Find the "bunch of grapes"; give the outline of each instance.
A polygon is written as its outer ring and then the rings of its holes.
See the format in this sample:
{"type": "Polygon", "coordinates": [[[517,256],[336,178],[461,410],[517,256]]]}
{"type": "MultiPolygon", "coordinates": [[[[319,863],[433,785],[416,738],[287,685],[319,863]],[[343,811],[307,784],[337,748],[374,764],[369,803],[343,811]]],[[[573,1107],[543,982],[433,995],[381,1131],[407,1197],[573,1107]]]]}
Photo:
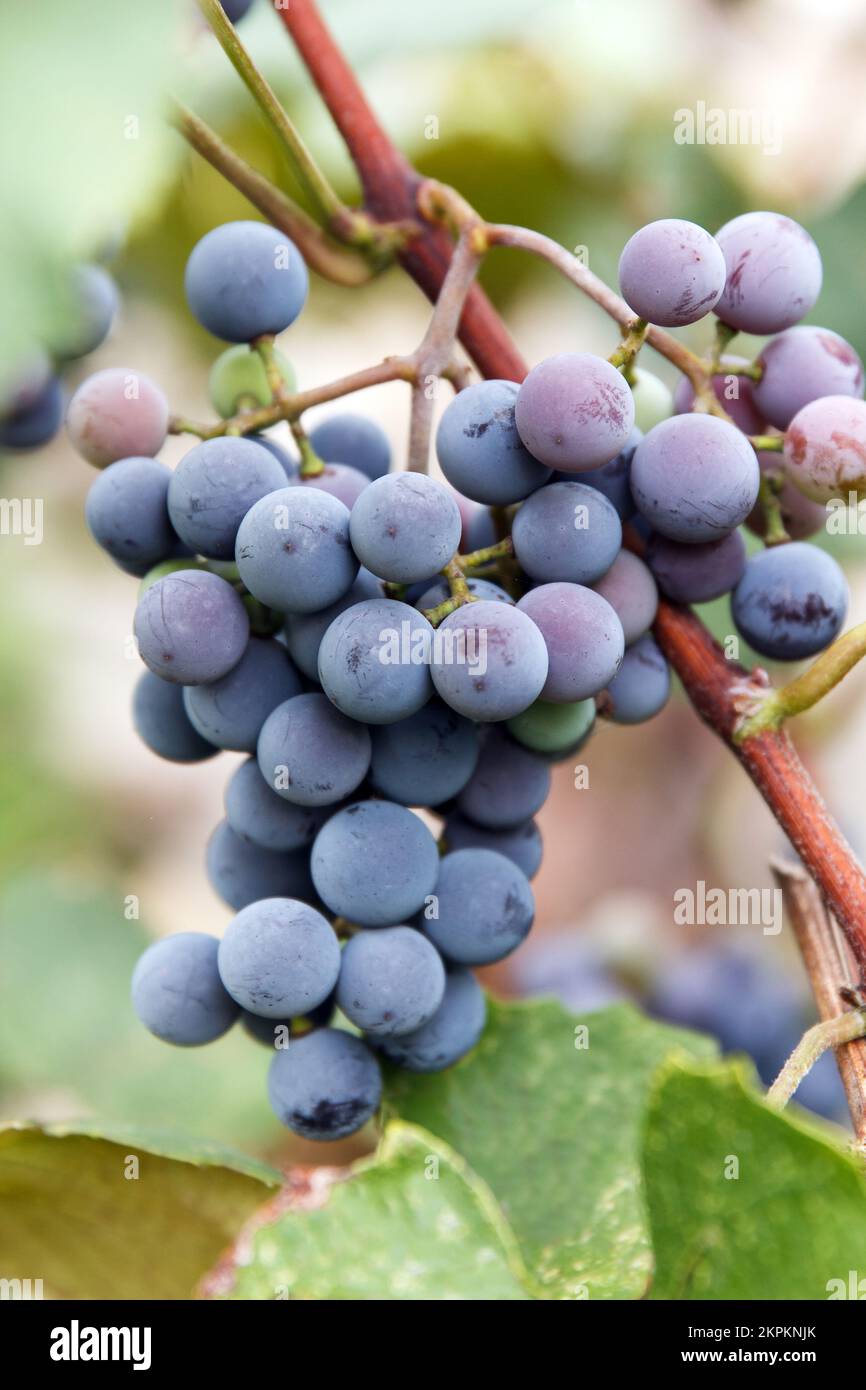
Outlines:
{"type": "Polygon", "coordinates": [[[670,670],[651,633],[660,591],[680,603],[731,593],[735,626],[760,653],[789,660],[819,651],[837,636],[847,607],[844,576],[829,555],[805,544],[835,487],[866,490],[866,421],[862,366],[853,350],[829,330],[794,326],[816,301],[822,272],[815,243],[791,220],[761,212],[728,223],[715,238],[689,222],[661,221],[642,228],[623,250],[622,293],[637,316],[663,326],[689,325],[714,310],[728,329],[773,335],[753,370],[722,358],[706,399],[684,380],[674,402],[651,374],[578,351],[545,359],[520,384],[494,379],[461,389],[442,416],[435,445],[444,481],[391,468],[388,442],[375,424],[338,413],[307,435],[297,426],[300,460],[244,420],[295,384],[291,367],[271,344],[301,313],[309,289],[304,261],[285,235],[259,222],[228,223],[195,246],[184,277],[188,305],[203,327],[230,344],[211,371],[211,399],[228,426],[193,446],[173,472],[156,459],[170,423],[164,394],[140,373],[112,368],[85,380],[70,404],[67,428],[79,452],[100,469],[85,508],[90,532],[120,567],[142,581],[133,630],[146,668],[134,695],[134,725],[147,745],[164,758],[193,763],[227,749],[248,755],[232,774],[206,860],[213,888],[237,912],[223,938],[185,931],[147,949],[133,976],[133,1004],[146,1027],[170,1043],[193,1046],[217,1038],[237,1021],[272,1050],[268,1095],[279,1119],[306,1138],[336,1139],[364,1125],[381,1100],[380,1057],[417,1073],[448,1068],[477,1044],[485,1023],[485,999],[472,971],[513,953],[531,929],[541,844],[534,818],[548,795],[551,763],[574,758],[591,734],[597,713],[627,725],[652,718],[669,699],[670,670]],[[762,467],[795,538],[747,560],[739,526],[764,530],[762,467]]]}

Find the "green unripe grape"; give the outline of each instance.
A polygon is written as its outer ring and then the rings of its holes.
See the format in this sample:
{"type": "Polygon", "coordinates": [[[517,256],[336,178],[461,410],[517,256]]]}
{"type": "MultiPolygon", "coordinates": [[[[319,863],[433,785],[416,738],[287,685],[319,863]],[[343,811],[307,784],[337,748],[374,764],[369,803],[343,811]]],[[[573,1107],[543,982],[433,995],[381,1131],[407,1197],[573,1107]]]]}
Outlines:
{"type": "Polygon", "coordinates": [[[206,570],[209,564],[193,555],[163,561],[156,565],[141,579],[138,592],[140,599],[154,583],[168,575],[187,569],[206,570]]]}
{"type": "Polygon", "coordinates": [[[644,434],[674,413],[674,403],[672,393],[666,384],[654,374],[636,367],[633,373],[634,379],[632,388],[635,410],[635,424],[644,434]]]}
{"type": "Polygon", "coordinates": [[[554,703],[538,699],[522,713],[507,721],[507,726],[513,737],[526,747],[536,752],[553,754],[566,750],[575,751],[592,730],[596,713],[594,699],[589,698],[569,703],[554,703]]]}
{"type": "MultiPolygon", "coordinates": [[[[224,351],[214,362],[209,377],[209,392],[212,404],[222,418],[227,419],[248,405],[268,406],[273,399],[263,361],[260,354],[245,344],[239,344],[224,351]]],[[[275,349],[274,356],[286,388],[290,392],[296,388],[296,376],[292,364],[280,351],[275,349]]]]}

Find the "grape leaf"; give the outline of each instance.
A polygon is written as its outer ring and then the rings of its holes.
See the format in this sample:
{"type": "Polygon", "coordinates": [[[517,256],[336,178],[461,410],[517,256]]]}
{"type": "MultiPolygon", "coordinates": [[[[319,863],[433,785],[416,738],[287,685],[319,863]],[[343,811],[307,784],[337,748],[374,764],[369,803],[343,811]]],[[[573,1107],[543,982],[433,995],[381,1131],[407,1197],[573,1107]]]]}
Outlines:
{"type": "Polygon", "coordinates": [[[109,1137],[92,1128],[85,1134],[67,1126],[12,1126],[0,1129],[0,1278],[43,1281],[45,1296],[80,1299],[186,1299],[240,1226],[280,1181],[279,1173],[230,1152],[161,1137],[153,1150],[144,1136],[109,1137]],[[137,1177],[130,1159],[138,1159],[137,1177]]]}
{"type": "Polygon", "coordinates": [[[405,1119],[431,1130],[456,1149],[491,1189],[517,1237],[526,1263],[548,1295],[557,1298],[633,1298],[643,1294],[653,1266],[638,1171],[640,1126],[653,1072],[676,1049],[700,1058],[715,1055],[709,1040],[649,1021],[631,1007],[621,1005],[578,1019],[550,1000],[517,1005],[491,1003],[487,1030],[475,1052],[444,1074],[422,1077],[390,1071],[387,1087],[388,1107],[405,1119]]]}
{"type": "Polygon", "coordinates": [[[377,1155],[345,1169],[295,1170],[286,1189],[252,1219],[249,1229],[242,1233],[234,1252],[203,1282],[206,1296],[264,1300],[277,1299],[427,1301],[460,1300],[521,1301],[533,1296],[515,1241],[488,1188],[453,1151],[425,1131],[395,1122],[388,1127],[377,1155]]]}
{"type": "Polygon", "coordinates": [[[643,1164],[656,1269],[650,1297],[660,1300],[786,1300],[826,1299],[830,1293],[845,1297],[853,1270],[866,1274],[862,1255],[866,1246],[866,1179],[862,1165],[834,1142],[833,1131],[821,1129],[796,1108],[782,1115],[770,1109],[756,1090],[744,1063],[708,1067],[672,1065],[661,1073],[648,1108],[643,1164]]]}

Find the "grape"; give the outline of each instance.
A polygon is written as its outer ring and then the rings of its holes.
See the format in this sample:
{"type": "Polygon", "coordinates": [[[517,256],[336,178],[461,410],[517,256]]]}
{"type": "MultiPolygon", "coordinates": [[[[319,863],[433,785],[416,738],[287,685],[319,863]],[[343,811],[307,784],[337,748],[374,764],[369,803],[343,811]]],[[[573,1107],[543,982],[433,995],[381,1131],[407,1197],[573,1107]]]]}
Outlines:
{"type": "Polygon", "coordinates": [[[641,318],[664,327],[680,327],[697,322],[713,309],[724,289],[726,277],[725,257],[717,241],[699,225],[680,219],[662,219],[643,226],[627,242],[619,262],[619,282],[622,295],[632,310],[641,318]]]}
{"type": "Polygon", "coordinates": [[[332,805],[350,795],[364,779],[370,766],[371,742],[368,729],[340,713],[322,693],[302,693],[280,705],[266,718],[259,737],[257,756],[262,775],[270,788],[294,805],[311,806],[332,805]]]}
{"type": "Polygon", "coordinates": [[[790,218],[769,211],[758,211],[741,215],[726,223],[715,235],[724,254],[727,276],[724,290],[716,306],[716,314],[726,324],[743,332],[762,334],[776,333],[797,323],[816,302],[822,283],[822,265],[818,249],[806,230],[790,218]]]}
{"type": "Polygon", "coordinates": [[[198,559],[189,552],[187,548],[183,547],[184,553],[165,560],[147,570],[141,579],[138,591],[139,600],[159,580],[186,570],[206,571],[210,569],[214,562],[210,565],[206,562],[198,559]]]}
{"type": "Polygon", "coordinates": [[[462,528],[459,510],[452,496],[442,484],[422,474],[403,472],[382,476],[364,490],[357,500],[351,514],[350,535],[355,552],[363,565],[385,581],[409,583],[428,578],[444,567],[458,550],[462,528]]]}
{"type": "Polygon", "coordinates": [[[516,979],[521,996],[555,996],[573,1013],[591,1013],[628,1000],[628,995],[617,980],[604,953],[595,942],[576,939],[574,932],[558,932],[552,935],[546,934],[528,944],[512,966],[512,977],[516,979]]]}
{"type": "Polygon", "coordinates": [[[570,703],[552,703],[539,699],[525,711],[508,722],[508,730],[520,744],[536,753],[555,755],[577,751],[589,737],[595,723],[595,705],[592,699],[587,698],[570,703]]]}
{"type": "MultiPolygon", "coordinates": [[[[516,600],[498,585],[485,579],[467,577],[467,588],[475,599],[503,602],[513,606],[516,600]]],[[[437,607],[451,597],[451,590],[447,579],[442,578],[428,587],[416,601],[414,606],[421,612],[437,607]]]]}
{"type": "Polygon", "coordinates": [[[588,584],[599,578],[610,568],[621,546],[622,526],[616,510],[604,495],[592,487],[573,481],[552,483],[536,493],[521,506],[514,519],[512,536],[515,554],[522,568],[534,579],[544,582],[568,581],[578,584],[588,584]]]}
{"type": "Polygon", "coordinates": [[[632,372],[633,381],[631,389],[634,407],[635,427],[645,434],[672,415],[674,408],[673,395],[667,384],[654,374],[641,368],[634,368],[632,372]]]}
{"type": "Polygon", "coordinates": [[[628,551],[622,550],[608,572],[591,587],[605,599],[615,611],[622,625],[626,647],[647,631],[655,620],[658,604],[658,592],[656,582],[650,569],[640,558],[628,551]]]}
{"type": "Polygon", "coordinates": [[[731,591],[742,577],[746,563],[746,547],[739,531],[733,531],[719,540],[696,545],[684,544],[652,533],[647,544],[646,559],[663,593],[674,602],[688,604],[706,602],[731,591]]]}
{"type": "MultiPolygon", "coordinates": [[[[208,390],[212,404],[222,418],[230,418],[241,410],[258,406],[265,407],[272,403],[273,395],[262,356],[243,342],[224,351],[214,362],[209,375],[208,390]]],[[[273,357],[285,389],[290,393],[296,389],[296,375],[292,363],[278,350],[274,348],[273,357]]]]}
{"type": "Polygon", "coordinates": [[[459,713],[473,720],[485,722],[507,719],[521,712],[539,695],[547,677],[548,655],[544,639],[539,629],[524,612],[497,601],[479,601],[464,605],[451,614],[440,624],[431,664],[432,683],[443,700],[459,713]]]}
{"type": "Polygon", "coordinates": [[[540,832],[535,821],[531,819],[518,827],[497,831],[493,831],[477,825],[458,813],[451,813],[445,822],[444,833],[447,850],[454,851],[469,848],[483,848],[499,852],[516,864],[529,879],[533,878],[540,868],[542,857],[542,844],[540,832]]]}
{"type": "Polygon", "coordinates": [[[167,682],[149,671],[144,671],[136,683],[133,698],[133,721],[136,731],[146,746],[159,756],[174,762],[185,763],[197,762],[214,756],[218,750],[201,736],[189,721],[184,706],[183,691],[180,686],[167,682]]]}
{"type": "Polygon", "coordinates": [[[640,512],[658,532],[674,540],[695,543],[717,540],[737,527],[750,513],[758,495],[760,472],[754,449],[734,425],[707,414],[677,415],[659,425],[643,439],[636,450],[632,465],[632,490],[640,512]]]}
{"type": "Polygon", "coordinates": [[[85,506],[85,518],[93,539],[114,559],[144,567],[144,573],[169,555],[177,542],[167,511],[167,495],[172,473],[166,466],[151,458],[133,457],[112,464],[94,480],[89,490],[85,506]]]}
{"type": "Polygon", "coordinates": [[[413,1033],[382,1041],[379,1049],[389,1061],[406,1070],[418,1073],[440,1072],[454,1064],[475,1047],[483,1031],[486,1018],[486,1002],[484,993],[469,969],[456,968],[448,973],[443,1001],[436,1013],[427,1023],[413,1033]]]}
{"type": "MultiPolygon", "coordinates": [[[[580,483],[594,488],[603,494],[613,505],[622,522],[628,521],[635,513],[635,504],[631,493],[630,480],[631,464],[636,447],[642,437],[642,431],[636,427],[632,431],[626,444],[610,461],[596,469],[581,471],[580,483]]],[[[552,481],[569,481],[568,475],[554,474],[552,481]]]]}
{"type": "Polygon", "coordinates": [[[407,718],[425,705],[432,692],[429,659],[433,631],[427,619],[406,604],[389,599],[370,599],[356,604],[336,617],[326,631],[319,647],[318,668],[320,682],[327,696],[343,714],[365,723],[384,724],[407,718]]]}
{"type": "Polygon", "coordinates": [[[805,495],[815,501],[825,502],[839,495],[847,501],[848,491],[866,496],[866,402],[837,395],[822,398],[802,408],[787,427],[784,444],[784,462],[787,475],[805,495]]]}
{"type": "Polygon", "coordinates": [[[340,1139],[359,1130],[376,1113],[381,1097],[381,1074],[375,1057],[360,1039],[344,1032],[324,1027],[292,1042],[288,1049],[278,1050],[270,1063],[268,1085],[270,1103],[278,1119],[291,1130],[307,1139],[324,1141],[340,1139]]]}
{"type": "Polygon", "coordinates": [[[843,626],[848,604],[848,587],[842,570],[831,556],[806,543],[793,542],[759,552],[747,561],[744,574],[732,595],[732,615],[738,631],[758,653],[777,660],[797,660],[820,652],[835,639],[843,626]]]}
{"type": "Polygon", "coordinates": [[[168,506],[173,526],[182,539],[197,553],[216,559],[233,559],[238,528],[253,504],[270,494],[285,489],[286,479],[284,469],[268,450],[245,438],[226,436],[204,441],[186,453],[172,476],[168,491],[168,506]]]}
{"type": "Polygon", "coordinates": [[[515,420],[520,437],[531,454],[547,466],[569,472],[593,469],[609,461],[626,445],[635,422],[632,393],[620,372],[605,360],[588,353],[563,353],[548,358],[532,369],[520,387],[515,408],[515,420]]]}
{"type": "Polygon", "coordinates": [[[223,1035],[237,1019],[240,1009],[224,988],[217,969],[218,940],[210,935],[196,932],[182,932],[155,942],[147,948],[136,964],[132,978],[132,1002],[136,1015],[149,1031],[162,1040],[182,1046],[195,1046],[210,1042],[223,1035]]]}
{"type": "Polygon", "coordinates": [[[85,460],[100,468],[121,459],[136,456],[151,457],[157,454],[165,442],[169,421],[168,403],[162,391],[145,375],[126,368],[108,368],[91,375],[78,387],[69,404],[66,419],[67,428],[72,445],[85,460]]]}
{"type": "Polygon", "coordinates": [[[242,580],[250,592],[263,603],[280,611],[311,613],[329,606],[349,590],[359,570],[349,542],[349,511],[341,502],[323,491],[294,486],[271,493],[254,504],[243,519],[237,532],[236,559],[242,580]]]}
{"type": "Polygon", "coordinates": [[[468,498],[490,505],[506,505],[523,499],[549,479],[550,471],[530,454],[522,442],[515,425],[515,405],[520,387],[512,381],[488,380],[470,386],[462,391],[451,401],[442,418],[436,435],[436,451],[444,475],[452,485],[468,498]]]}
{"type": "Polygon", "coordinates": [[[498,728],[490,730],[482,746],[475,772],[457,799],[457,807],[462,814],[483,827],[494,830],[515,828],[530,819],[544,804],[550,789],[550,773],[545,761],[510,739],[504,731],[498,728]]]}
{"type": "Polygon", "coordinates": [[[63,418],[63,389],[59,378],[51,376],[35,391],[20,390],[10,401],[4,401],[4,409],[0,416],[0,448],[22,450],[41,447],[52,439],[59,429],[63,418]]]}
{"type": "MultiPolygon", "coordinates": [[[[826,504],[809,499],[782,471],[782,457],[778,452],[758,451],[758,458],[761,472],[781,480],[781,487],[775,494],[784,528],[790,540],[804,540],[815,534],[825,526],[827,519],[826,504]]],[[[755,534],[763,538],[766,533],[766,518],[764,506],[760,498],[744,524],[755,534]]]]}
{"type": "Polygon", "coordinates": [[[333,814],[316,837],[311,858],[313,880],[319,895],[333,912],[365,927],[397,926],[418,912],[435,887],[439,858],[435,840],[421,820],[406,808],[386,801],[357,802],[333,814]]]}
{"type": "Polygon", "coordinates": [[[625,644],[622,624],[611,604],[591,589],[576,584],[557,583],[540,585],[528,592],[519,602],[518,609],[533,620],[541,632],[547,648],[549,662],[547,678],[541,692],[542,699],[555,702],[572,702],[593,695],[606,686],[615,674],[622,660],[625,644]]]}
{"type": "Polygon", "coordinates": [[[202,736],[219,748],[254,753],[262,726],[277,706],[301,693],[301,681],[285,650],[274,640],[251,638],[240,660],[229,673],[214,683],[187,688],[184,694],[185,708],[190,721],[202,736]]]}
{"type": "Polygon", "coordinates": [[[233,25],[237,25],[248,13],[253,3],[253,0],[221,0],[222,7],[225,12],[226,16],[233,25]]]}
{"type": "Polygon", "coordinates": [[[240,910],[230,923],[219,946],[218,959],[219,973],[226,991],[247,1011],[266,1018],[283,1019],[307,1012],[328,998],[335,986],[340,972],[341,954],[337,938],[329,922],[311,906],[288,898],[271,897],[254,902],[240,910]]]}
{"type": "Polygon", "coordinates": [[[217,576],[206,572],[185,569],[156,581],[140,599],[135,613],[134,630],[140,655],[147,666],[164,679],[186,685],[204,684],[218,680],[232,670],[244,654],[249,635],[249,621],[243,603],[231,585],[217,576]]]}
{"type": "Polygon", "coordinates": [[[801,408],[822,397],[839,395],[862,399],[864,386],[863,364],[853,347],[837,334],[827,329],[811,326],[799,326],[788,329],[766,344],[757,360],[763,375],[753,388],[755,403],[769,423],[784,431],[801,408]]]}
{"type": "Polygon", "coordinates": [[[667,702],[670,694],[670,669],[661,651],[651,636],[647,635],[628,648],[619,671],[606,692],[602,711],[615,723],[632,724],[646,721],[659,712],[667,702]]]}
{"type": "Polygon", "coordinates": [[[258,1042],[272,1048],[285,1048],[289,1041],[304,1035],[311,1030],[326,1027],[332,1022],[336,1008],[336,991],[334,990],[321,1004],[293,1019],[278,1019],[266,1018],[244,1010],[241,1011],[241,1023],[248,1035],[258,1042]]]}
{"type": "Polygon", "coordinates": [[[473,774],[479,755],[478,734],[471,723],[440,702],[433,700],[408,719],[373,729],[370,780],[378,792],[389,799],[403,804],[437,806],[449,800],[460,792],[473,774]]]}
{"type": "Polygon", "coordinates": [[[41,347],[32,347],[12,363],[6,363],[0,372],[0,419],[4,419],[13,414],[29,410],[43,394],[55,375],[52,360],[41,347]]]}
{"type": "Polygon", "coordinates": [[[442,1003],[445,987],[445,970],[438,952],[422,934],[406,926],[397,926],[376,931],[364,931],[352,937],[344,949],[337,989],[337,1002],[344,1015],[361,1030],[378,1038],[397,1036],[415,1031],[429,1021],[442,1003]]]}
{"type": "MultiPolygon", "coordinates": [[[[747,377],[729,369],[747,365],[746,359],[732,356],[722,360],[719,372],[714,375],[711,382],[715,397],[740,431],[748,436],[765,433],[765,421],[757,406],[754,385],[747,377]]],[[[683,414],[692,412],[695,396],[694,388],[688,378],[683,376],[678,383],[674,398],[676,413],[683,414]]]]}
{"type": "Polygon", "coordinates": [[[215,828],[208,843],[206,859],[208,878],[215,892],[231,907],[238,911],[261,899],[278,897],[297,898],[307,901],[315,897],[309,869],[309,856],[305,850],[288,853],[272,852],[239,837],[225,820],[215,828]]]}
{"type": "Polygon", "coordinates": [[[388,438],[378,424],[364,416],[348,412],[334,416],[318,424],[310,433],[309,440],[316,454],[326,462],[342,463],[357,469],[374,481],[389,471],[391,460],[391,452],[388,438]]]}
{"type": "Polygon", "coordinates": [[[502,538],[499,534],[495,518],[488,507],[479,506],[473,515],[468,526],[465,541],[465,549],[466,553],[489,547],[502,538]]]}
{"type": "Polygon", "coordinates": [[[298,317],[305,303],[308,291],[308,276],[304,261],[294,244],[285,234],[263,223],[248,221],[238,221],[224,224],[210,231],[195,246],[187,262],[185,273],[185,292],[190,309],[202,326],[219,338],[236,343],[249,343],[258,336],[279,334],[298,317]]]}
{"type": "Polygon", "coordinates": [[[57,357],[71,359],[80,358],[92,352],[102,344],[107,337],[119,307],[119,296],[114,280],[100,265],[82,265],[75,268],[71,278],[72,314],[64,332],[52,342],[52,348],[57,357]]]}
{"type": "Polygon", "coordinates": [[[316,488],[329,493],[337,498],[351,511],[360,494],[370,485],[370,479],[359,470],[349,466],[335,463],[326,465],[321,472],[304,477],[300,477],[298,481],[304,486],[316,488]]]}
{"type": "Polygon", "coordinates": [[[270,851],[292,851],[310,846],[329,813],[324,808],[297,806],[275,793],[263,778],[256,759],[252,757],[238,766],[227,786],[225,800],[227,822],[238,837],[270,851]]]}
{"type": "Polygon", "coordinates": [[[295,481],[298,470],[298,461],[290,455],[288,451],[266,434],[253,433],[244,437],[264,448],[279,462],[285,473],[287,479],[291,482],[295,481]]]}
{"type": "Polygon", "coordinates": [[[422,929],[435,947],[453,963],[465,965],[486,965],[503,959],[519,946],[531,929],[535,908],[534,897],[528,879],[512,860],[492,850],[473,848],[447,853],[442,860],[435,891],[435,916],[421,918],[422,929]]]}
{"type": "Polygon", "coordinates": [[[318,676],[318,657],[321,640],[333,620],[348,609],[365,600],[382,597],[382,585],[368,570],[361,568],[351,588],[336,602],[314,613],[287,615],[285,627],[286,645],[295,663],[308,678],[316,680],[318,676]]]}

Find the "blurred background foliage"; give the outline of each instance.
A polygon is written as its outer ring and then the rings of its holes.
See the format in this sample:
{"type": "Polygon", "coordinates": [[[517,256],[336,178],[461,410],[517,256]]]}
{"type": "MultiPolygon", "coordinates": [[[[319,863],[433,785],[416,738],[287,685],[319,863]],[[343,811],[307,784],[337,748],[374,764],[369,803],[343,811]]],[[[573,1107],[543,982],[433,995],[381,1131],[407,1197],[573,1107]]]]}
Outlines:
{"type": "MultiPolygon", "coordinates": [[[[803,220],[824,253],[825,288],[814,314],[866,354],[866,106],[866,14],[857,0],[442,0],[433,8],[388,0],[324,0],[323,8],[391,135],[423,172],[454,184],[489,218],[529,224],[586,253],[593,269],[613,283],[621,245],[638,225],[659,215],[689,217],[712,229],[747,207],[777,206],[803,220]],[[752,111],[776,122],[780,147],[675,143],[676,112],[698,104],[752,111]]],[[[203,848],[235,756],[185,769],[161,764],[134,741],[128,699],[139,669],[128,648],[135,587],[88,544],[81,508],[92,474],[61,437],[47,451],[2,462],[3,494],[45,499],[45,543],[34,547],[0,536],[3,619],[0,634],[0,1115],[52,1119],[85,1113],[185,1129],[252,1149],[287,1151],[265,1104],[261,1076],[268,1058],[240,1035],[190,1054],[163,1048],[134,1025],[126,998],[129,968],[148,934],[189,928],[220,931],[230,915],[204,881],[203,848]],[[139,921],[124,913],[130,894],[141,904],[139,921]]],[[[79,371],[128,363],[155,376],[178,412],[208,416],[206,369],[220,348],[184,312],[181,270],[194,242],[216,223],[250,213],[245,201],[185,147],[164,120],[168,92],[177,93],[258,168],[297,194],[247,94],[189,0],[43,0],[0,8],[0,373],[65,323],[64,274],[75,260],[121,248],[111,266],[123,293],[123,312],[110,341],[79,371]]],[[[648,729],[600,729],[587,752],[592,791],[575,793],[570,767],[561,768],[541,820],[546,846],[535,941],[574,951],[572,1003],[582,1003],[579,944],[595,943],[626,991],[643,988],[686,934],[672,924],[672,891],[683,884],[765,887],[781,835],[731,760],[679,699],[648,729]]],[[[415,344],[428,310],[398,269],[354,293],[315,281],[309,308],[283,342],[304,387],[415,344]]],[[[509,252],[496,252],[481,276],[530,361],[569,347],[611,352],[616,338],[608,322],[545,268],[509,252]]],[[[801,721],[799,743],[856,846],[863,836],[864,674],[855,674],[824,709],[801,721]]],[[[357,182],[339,141],[267,0],[257,0],[241,34],[341,193],[353,201],[357,182]]],[[[406,435],[406,397],[397,385],[357,399],[387,427],[399,460],[406,435]]],[[[861,537],[840,546],[852,584],[851,622],[866,616],[861,537]]],[[[490,972],[494,988],[516,993],[540,973],[520,963],[490,972]]],[[[784,970],[797,971],[786,940],[767,937],[749,943],[784,970]]],[[[730,630],[726,601],[709,613],[716,632],[730,630]]],[[[173,463],[185,446],[172,439],[164,454],[173,463]]],[[[700,345],[707,331],[698,324],[686,337],[700,345]]],[[[568,961],[553,973],[566,989],[568,961]]],[[[648,362],[670,381],[667,363],[648,362]]]]}

